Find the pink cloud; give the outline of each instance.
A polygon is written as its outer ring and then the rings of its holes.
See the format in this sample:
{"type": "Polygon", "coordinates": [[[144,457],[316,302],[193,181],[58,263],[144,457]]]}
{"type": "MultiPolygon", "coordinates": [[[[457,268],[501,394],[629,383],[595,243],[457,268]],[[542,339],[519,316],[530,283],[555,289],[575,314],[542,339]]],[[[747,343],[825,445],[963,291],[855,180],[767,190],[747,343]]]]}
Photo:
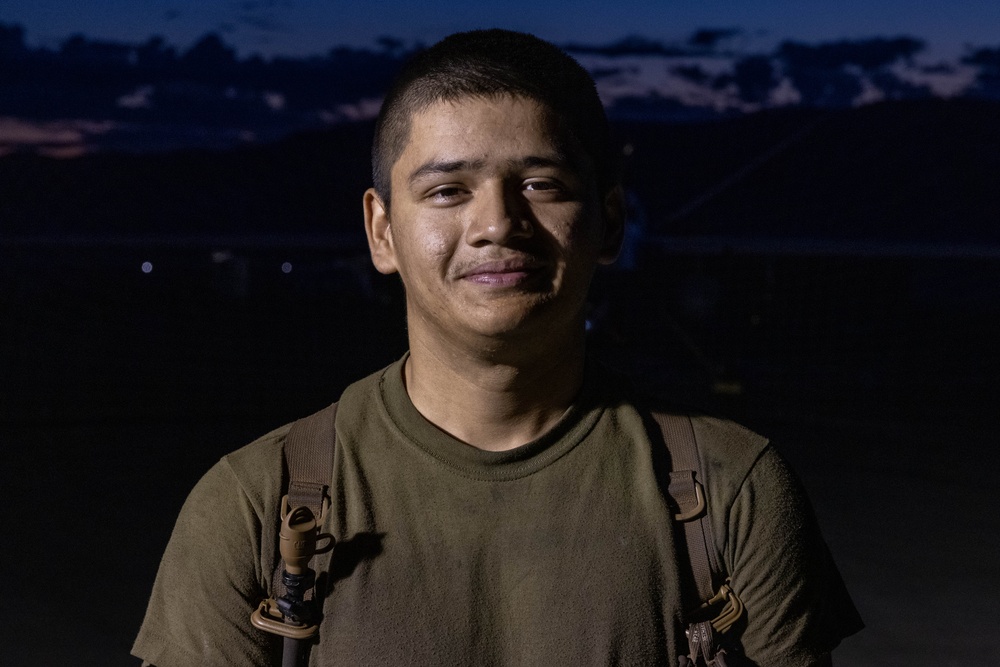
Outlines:
{"type": "Polygon", "coordinates": [[[115,123],[108,121],[98,121],[79,119],[66,119],[47,121],[38,121],[9,117],[0,117],[0,156],[23,150],[28,150],[42,155],[61,158],[73,157],[86,153],[90,137],[107,133],[115,127],[115,123]]]}

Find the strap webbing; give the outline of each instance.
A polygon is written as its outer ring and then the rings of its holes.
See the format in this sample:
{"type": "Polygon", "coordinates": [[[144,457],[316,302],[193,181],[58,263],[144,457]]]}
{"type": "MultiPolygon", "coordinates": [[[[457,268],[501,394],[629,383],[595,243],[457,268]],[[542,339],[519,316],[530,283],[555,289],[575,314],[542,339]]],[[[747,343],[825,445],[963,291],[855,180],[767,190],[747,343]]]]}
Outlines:
{"type": "Polygon", "coordinates": [[[324,501],[332,475],[334,454],[336,440],[335,423],[337,403],[333,404],[314,414],[296,421],[291,427],[286,437],[284,448],[284,454],[289,476],[288,496],[290,508],[304,505],[310,508],[317,517],[321,515],[324,501]]]}
{"type": "MultiPolygon", "coordinates": [[[[697,487],[704,479],[692,422],[688,415],[683,415],[654,412],[653,416],[660,428],[671,459],[671,469],[668,493],[681,512],[696,505],[697,487]]],[[[699,603],[706,601],[714,596],[722,571],[715,546],[708,510],[682,522],[687,550],[699,603]]]]}
{"type": "MultiPolygon", "coordinates": [[[[307,505],[317,517],[321,515],[332,472],[336,440],[335,423],[337,402],[322,410],[293,424],[286,437],[284,454],[289,476],[289,507],[307,505]]],[[[659,427],[671,459],[668,493],[681,514],[685,513],[698,505],[698,488],[704,479],[692,422],[688,415],[653,412],[654,419],[659,427]]],[[[711,599],[723,574],[715,546],[709,512],[703,509],[700,513],[680,522],[684,525],[684,537],[699,603],[711,599]]],[[[275,578],[280,580],[276,569],[275,578]]]]}

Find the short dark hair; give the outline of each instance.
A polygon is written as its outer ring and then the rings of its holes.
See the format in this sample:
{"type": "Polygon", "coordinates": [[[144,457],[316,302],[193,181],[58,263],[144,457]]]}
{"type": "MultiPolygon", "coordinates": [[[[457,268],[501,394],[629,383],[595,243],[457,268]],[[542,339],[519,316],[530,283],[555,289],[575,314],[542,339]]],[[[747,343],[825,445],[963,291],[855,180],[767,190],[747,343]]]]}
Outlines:
{"type": "Polygon", "coordinates": [[[602,194],[618,183],[617,157],[612,149],[608,123],[593,80],[581,65],[558,47],[533,35],[492,28],[453,34],[415,56],[404,66],[385,97],[376,123],[372,154],[373,185],[385,205],[389,206],[391,169],[401,154],[409,135],[411,119],[415,114],[437,102],[458,100],[466,97],[496,98],[506,96],[525,97],[540,103],[554,114],[571,139],[593,162],[597,184],[602,194]]]}

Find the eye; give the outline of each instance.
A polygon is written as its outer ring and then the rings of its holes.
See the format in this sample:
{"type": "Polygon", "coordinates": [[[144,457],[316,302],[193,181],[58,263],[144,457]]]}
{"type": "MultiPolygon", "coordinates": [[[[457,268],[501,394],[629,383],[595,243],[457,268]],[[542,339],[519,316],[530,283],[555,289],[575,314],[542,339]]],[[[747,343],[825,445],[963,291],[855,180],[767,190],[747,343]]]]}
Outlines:
{"type": "Polygon", "coordinates": [[[532,180],[534,181],[529,181],[524,184],[525,189],[535,191],[549,190],[559,188],[556,184],[550,181],[544,180],[532,180]]]}
{"type": "Polygon", "coordinates": [[[425,196],[431,203],[438,204],[446,204],[455,203],[459,201],[468,194],[466,189],[458,185],[445,185],[434,188],[425,196]]]}
{"type": "Polygon", "coordinates": [[[553,179],[533,179],[523,182],[522,189],[531,197],[549,199],[560,199],[567,196],[567,188],[561,183],[553,179]]]}

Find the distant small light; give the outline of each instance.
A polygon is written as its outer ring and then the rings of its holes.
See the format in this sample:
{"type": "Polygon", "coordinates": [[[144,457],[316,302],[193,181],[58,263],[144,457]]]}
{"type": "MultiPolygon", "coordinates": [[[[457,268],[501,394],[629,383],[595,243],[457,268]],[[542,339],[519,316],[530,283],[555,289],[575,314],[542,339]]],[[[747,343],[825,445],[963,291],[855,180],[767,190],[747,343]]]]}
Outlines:
{"type": "Polygon", "coordinates": [[[152,272],[153,267],[152,262],[146,261],[141,264],[141,269],[144,274],[148,274],[152,272]]]}
{"type": "Polygon", "coordinates": [[[219,264],[227,262],[233,259],[233,254],[229,251],[214,251],[211,256],[213,263],[219,264]]]}
{"type": "Polygon", "coordinates": [[[290,262],[284,262],[281,266],[281,270],[284,274],[288,274],[292,272],[293,266],[290,262]]]}

